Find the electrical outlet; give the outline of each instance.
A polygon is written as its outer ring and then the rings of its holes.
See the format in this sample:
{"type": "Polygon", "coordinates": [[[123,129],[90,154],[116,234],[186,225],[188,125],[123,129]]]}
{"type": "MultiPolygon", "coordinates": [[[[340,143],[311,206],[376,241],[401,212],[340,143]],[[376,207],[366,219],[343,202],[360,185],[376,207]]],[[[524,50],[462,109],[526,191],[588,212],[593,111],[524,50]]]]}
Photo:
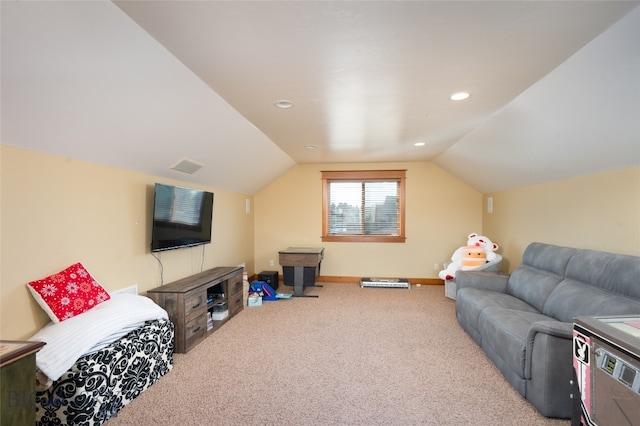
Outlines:
{"type": "Polygon", "coordinates": [[[438,263],[434,263],[434,270],[439,270],[439,265],[438,263]]]}
{"type": "Polygon", "coordinates": [[[269,263],[269,264],[272,268],[275,264],[274,260],[270,260],[269,263]]]}

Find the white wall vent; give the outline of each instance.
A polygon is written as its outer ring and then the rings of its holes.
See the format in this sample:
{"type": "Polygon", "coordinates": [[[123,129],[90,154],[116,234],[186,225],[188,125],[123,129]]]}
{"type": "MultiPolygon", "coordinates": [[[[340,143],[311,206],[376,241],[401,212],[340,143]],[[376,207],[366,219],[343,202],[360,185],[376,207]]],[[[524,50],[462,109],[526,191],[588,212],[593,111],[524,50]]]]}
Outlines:
{"type": "Polygon", "coordinates": [[[137,295],[138,293],[138,284],[121,289],[113,291],[110,292],[111,295],[118,294],[126,293],[127,294],[133,294],[137,295]]]}
{"type": "Polygon", "coordinates": [[[204,165],[193,160],[187,158],[183,158],[171,167],[171,169],[184,173],[189,174],[193,174],[204,165]]]}

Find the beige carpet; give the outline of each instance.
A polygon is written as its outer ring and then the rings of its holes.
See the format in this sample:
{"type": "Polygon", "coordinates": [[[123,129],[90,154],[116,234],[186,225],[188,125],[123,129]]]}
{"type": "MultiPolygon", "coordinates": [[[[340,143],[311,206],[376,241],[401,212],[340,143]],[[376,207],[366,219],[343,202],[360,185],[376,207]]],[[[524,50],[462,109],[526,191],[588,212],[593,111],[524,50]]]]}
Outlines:
{"type": "MultiPolygon", "coordinates": [[[[107,426],[132,425],[490,425],[545,425],[568,426],[571,421],[548,419],[542,416],[507,383],[477,345],[468,337],[455,320],[454,301],[445,298],[443,286],[427,286],[398,289],[361,288],[356,284],[325,283],[323,288],[307,288],[306,294],[318,294],[320,298],[295,298],[264,303],[262,307],[248,307],[187,354],[176,354],[172,371],[121,411],[107,426]]],[[[292,288],[280,286],[279,291],[292,292],[292,288]]]]}

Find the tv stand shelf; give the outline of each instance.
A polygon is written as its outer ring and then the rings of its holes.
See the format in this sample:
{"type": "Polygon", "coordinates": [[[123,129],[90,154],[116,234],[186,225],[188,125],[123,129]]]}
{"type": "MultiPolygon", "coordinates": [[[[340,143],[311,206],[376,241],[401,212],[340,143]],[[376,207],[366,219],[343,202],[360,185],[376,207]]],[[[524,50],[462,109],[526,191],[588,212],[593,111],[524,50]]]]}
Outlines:
{"type": "Polygon", "coordinates": [[[243,267],[217,267],[147,291],[147,296],[160,306],[166,310],[175,328],[174,350],[178,353],[186,353],[206,337],[243,309],[243,267]]]}

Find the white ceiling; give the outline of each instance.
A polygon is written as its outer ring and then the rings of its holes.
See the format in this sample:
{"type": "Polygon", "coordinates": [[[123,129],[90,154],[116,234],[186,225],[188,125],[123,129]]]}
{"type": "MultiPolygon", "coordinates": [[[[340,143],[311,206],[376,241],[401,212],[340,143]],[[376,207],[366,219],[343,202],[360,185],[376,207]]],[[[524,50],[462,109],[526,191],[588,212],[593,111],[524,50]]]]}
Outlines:
{"type": "Polygon", "coordinates": [[[433,161],[484,193],[562,178],[640,164],[640,14],[631,1],[439,1],[227,1],[2,2],[2,143],[252,194],[296,164],[410,161],[433,161]],[[168,168],[185,156],[206,165],[191,177],[168,168]],[[472,97],[458,103],[448,100],[450,93],[466,89],[472,97]],[[280,99],[292,100],[296,107],[284,111],[273,106],[280,99]]]}

